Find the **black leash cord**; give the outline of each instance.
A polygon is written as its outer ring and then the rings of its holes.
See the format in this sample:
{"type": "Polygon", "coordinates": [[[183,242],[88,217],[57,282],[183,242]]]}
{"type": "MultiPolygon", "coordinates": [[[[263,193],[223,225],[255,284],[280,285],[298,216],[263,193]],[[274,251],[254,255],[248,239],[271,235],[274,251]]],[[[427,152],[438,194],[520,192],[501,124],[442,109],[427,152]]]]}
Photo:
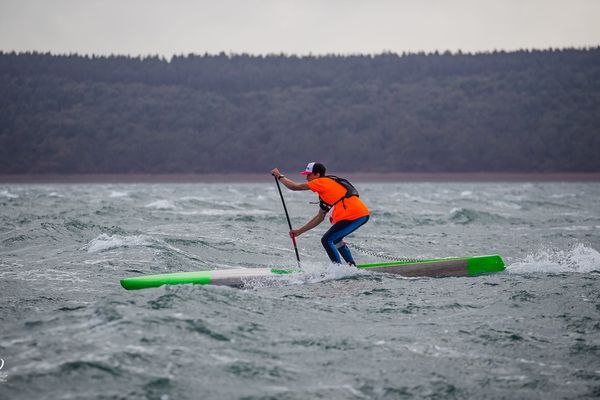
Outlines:
{"type": "Polygon", "coordinates": [[[347,245],[363,254],[392,261],[403,262],[414,262],[423,261],[418,259],[402,258],[395,257],[387,255],[382,253],[378,253],[369,249],[350,243],[346,242],[347,245]]]}

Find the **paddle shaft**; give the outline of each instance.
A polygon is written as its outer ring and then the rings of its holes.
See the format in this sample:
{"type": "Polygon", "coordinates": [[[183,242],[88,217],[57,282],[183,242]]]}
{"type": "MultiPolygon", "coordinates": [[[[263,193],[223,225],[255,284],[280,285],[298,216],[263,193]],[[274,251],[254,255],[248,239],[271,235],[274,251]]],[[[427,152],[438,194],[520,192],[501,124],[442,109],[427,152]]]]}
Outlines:
{"type": "MultiPolygon", "coordinates": [[[[281,199],[287,220],[290,231],[293,230],[290,219],[289,215],[283,195],[280,186],[279,179],[276,177],[274,177],[277,186],[281,199]]],[[[298,265],[300,268],[300,259],[296,241],[295,236],[292,235],[291,237],[293,244],[298,265]]]]}

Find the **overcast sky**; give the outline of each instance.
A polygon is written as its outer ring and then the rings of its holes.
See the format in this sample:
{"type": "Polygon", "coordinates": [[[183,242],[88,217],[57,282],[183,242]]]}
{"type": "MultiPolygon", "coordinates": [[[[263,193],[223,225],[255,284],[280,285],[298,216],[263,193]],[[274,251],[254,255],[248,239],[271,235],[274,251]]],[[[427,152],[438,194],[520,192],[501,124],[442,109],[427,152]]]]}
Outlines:
{"type": "Polygon", "coordinates": [[[583,47],[600,45],[600,0],[213,0],[0,0],[0,51],[49,51],[55,53],[162,55],[227,52],[260,54],[284,52],[289,54],[364,53],[447,50],[480,51],[498,49],[511,50],[523,48],[583,47]]]}

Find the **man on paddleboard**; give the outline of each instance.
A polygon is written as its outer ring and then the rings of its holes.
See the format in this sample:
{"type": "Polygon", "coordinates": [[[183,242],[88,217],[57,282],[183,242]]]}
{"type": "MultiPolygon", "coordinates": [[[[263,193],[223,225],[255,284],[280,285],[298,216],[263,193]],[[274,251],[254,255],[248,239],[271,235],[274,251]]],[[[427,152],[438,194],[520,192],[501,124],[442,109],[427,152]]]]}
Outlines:
{"type": "Polygon", "coordinates": [[[340,255],[349,264],[356,265],[351,253],[343,239],[368,221],[369,217],[369,211],[365,204],[361,201],[356,190],[347,180],[333,176],[327,176],[325,167],[322,163],[310,162],[301,174],[306,176],[306,183],[297,183],[281,174],[276,167],[270,173],[289,189],[294,191],[305,190],[311,190],[319,195],[319,212],[302,227],[290,231],[290,237],[296,237],[317,226],[324,220],[326,215],[330,213],[330,219],[333,225],[322,237],[321,242],[332,262],[341,263],[340,255]]]}

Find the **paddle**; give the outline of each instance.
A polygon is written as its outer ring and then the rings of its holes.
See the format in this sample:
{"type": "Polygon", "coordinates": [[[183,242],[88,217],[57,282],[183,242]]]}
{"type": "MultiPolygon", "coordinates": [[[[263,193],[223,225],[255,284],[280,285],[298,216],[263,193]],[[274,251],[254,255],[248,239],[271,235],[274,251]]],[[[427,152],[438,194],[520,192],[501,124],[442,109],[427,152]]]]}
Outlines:
{"type": "MultiPolygon", "coordinates": [[[[290,231],[293,229],[291,223],[290,219],[284,198],[281,190],[279,181],[277,177],[274,177],[281,199],[287,220],[290,231]]],[[[300,259],[296,241],[295,236],[291,236],[295,252],[298,265],[299,268],[301,268],[300,263],[300,259]]]]}

